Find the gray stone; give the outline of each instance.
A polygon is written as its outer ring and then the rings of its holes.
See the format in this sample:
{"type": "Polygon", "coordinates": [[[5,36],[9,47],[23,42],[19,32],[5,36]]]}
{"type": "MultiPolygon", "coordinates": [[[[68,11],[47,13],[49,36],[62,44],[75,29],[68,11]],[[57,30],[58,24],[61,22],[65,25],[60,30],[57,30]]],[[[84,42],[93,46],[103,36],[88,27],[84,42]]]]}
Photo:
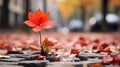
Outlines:
{"type": "Polygon", "coordinates": [[[4,62],[2,61],[7,62],[16,62],[24,60],[24,58],[11,58],[7,59],[0,59],[0,61],[1,61],[4,62]]]}
{"type": "Polygon", "coordinates": [[[48,61],[42,60],[34,60],[30,61],[22,61],[17,64],[19,65],[23,65],[25,67],[45,67],[47,65],[48,61]]]}

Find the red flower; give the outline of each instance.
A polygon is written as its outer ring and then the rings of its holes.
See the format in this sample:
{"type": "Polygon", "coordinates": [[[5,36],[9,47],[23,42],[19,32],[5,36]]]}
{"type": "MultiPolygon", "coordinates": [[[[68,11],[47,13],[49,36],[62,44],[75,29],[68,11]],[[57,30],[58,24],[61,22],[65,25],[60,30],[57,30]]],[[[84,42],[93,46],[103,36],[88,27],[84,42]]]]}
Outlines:
{"type": "Polygon", "coordinates": [[[28,18],[30,20],[25,21],[24,23],[29,26],[33,28],[31,29],[36,32],[41,31],[43,29],[48,29],[54,26],[56,24],[53,22],[47,22],[50,17],[50,13],[48,12],[47,12],[44,14],[43,15],[40,9],[38,9],[35,14],[34,14],[30,12],[29,11],[28,18]]]}

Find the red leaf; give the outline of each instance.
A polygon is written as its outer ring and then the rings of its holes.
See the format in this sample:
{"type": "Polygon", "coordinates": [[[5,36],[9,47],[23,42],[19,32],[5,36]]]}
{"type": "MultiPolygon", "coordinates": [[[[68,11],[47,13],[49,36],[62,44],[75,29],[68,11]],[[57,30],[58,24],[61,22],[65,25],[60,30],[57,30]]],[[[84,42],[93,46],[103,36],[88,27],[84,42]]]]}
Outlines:
{"type": "Polygon", "coordinates": [[[38,47],[30,45],[29,48],[34,51],[39,51],[41,49],[38,47]]]}
{"type": "Polygon", "coordinates": [[[109,54],[109,56],[105,56],[102,60],[103,63],[109,63],[113,61],[113,56],[112,58],[109,54]]]}
{"type": "Polygon", "coordinates": [[[7,52],[12,51],[13,47],[11,45],[7,45],[5,48],[9,51],[7,52]]]}
{"type": "Polygon", "coordinates": [[[98,47],[99,46],[95,45],[91,48],[94,50],[98,48],[98,47]]]}
{"type": "Polygon", "coordinates": [[[109,46],[108,43],[105,43],[101,44],[101,46],[103,49],[109,46]]]}
{"type": "Polygon", "coordinates": [[[99,53],[104,52],[108,53],[108,54],[112,52],[110,49],[110,48],[106,49],[100,49],[96,52],[99,53]]]}
{"type": "Polygon", "coordinates": [[[98,44],[100,41],[99,39],[94,39],[96,40],[92,41],[98,44]]]}
{"type": "Polygon", "coordinates": [[[44,42],[43,40],[43,45],[48,47],[49,46],[55,46],[53,45],[57,44],[57,40],[50,38],[45,38],[44,42]]]}
{"type": "Polygon", "coordinates": [[[116,41],[112,41],[111,44],[115,46],[117,45],[116,41]]]}
{"type": "Polygon", "coordinates": [[[87,45],[86,41],[80,41],[81,46],[87,46],[87,45]]]}
{"type": "Polygon", "coordinates": [[[45,60],[47,58],[44,56],[38,55],[36,58],[36,60],[45,60]]]}
{"type": "Polygon", "coordinates": [[[71,53],[73,54],[77,54],[78,55],[79,54],[79,50],[77,49],[71,49],[71,53]]]}
{"type": "Polygon", "coordinates": [[[119,54],[115,56],[114,55],[113,62],[111,63],[116,64],[120,65],[120,54],[119,54]]]}
{"type": "Polygon", "coordinates": [[[103,67],[103,65],[99,63],[95,64],[91,64],[90,67],[103,67]]]}
{"type": "Polygon", "coordinates": [[[85,40],[85,38],[83,37],[79,37],[79,40],[85,40]]]}
{"type": "Polygon", "coordinates": [[[109,54],[113,52],[111,51],[110,48],[109,48],[104,51],[108,53],[109,54]]]}

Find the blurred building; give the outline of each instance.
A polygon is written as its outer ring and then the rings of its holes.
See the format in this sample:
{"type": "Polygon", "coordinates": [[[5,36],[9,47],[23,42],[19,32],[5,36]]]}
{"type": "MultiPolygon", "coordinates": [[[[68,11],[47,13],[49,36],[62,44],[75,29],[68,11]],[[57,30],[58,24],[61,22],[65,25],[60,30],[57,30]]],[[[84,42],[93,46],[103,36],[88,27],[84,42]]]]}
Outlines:
{"type": "MultiPolygon", "coordinates": [[[[21,27],[23,23],[22,22],[26,19],[25,16],[26,18],[25,14],[26,16],[28,12],[29,11],[35,12],[37,10],[35,9],[41,8],[39,9],[43,9],[42,5],[43,6],[42,0],[9,0],[9,5],[8,3],[9,7],[8,5],[9,15],[9,21],[8,21],[10,26],[13,27],[21,27]]],[[[0,20],[1,20],[2,14],[1,13],[3,9],[2,8],[4,0],[0,0],[0,20]]],[[[1,25],[1,22],[0,23],[1,25]]]]}
{"type": "Polygon", "coordinates": [[[14,26],[19,27],[21,25],[22,19],[24,15],[25,12],[24,8],[25,10],[25,5],[24,1],[26,0],[10,0],[9,5],[9,21],[11,26],[14,27],[14,26]]]}
{"type": "MultiPolygon", "coordinates": [[[[83,0],[0,0],[0,25],[5,22],[1,22],[3,15],[2,13],[4,1],[9,1],[8,6],[9,17],[9,21],[8,21],[10,26],[13,28],[17,28],[17,27],[19,28],[23,26],[23,20],[24,22],[27,18],[28,20],[27,16],[29,11],[34,12],[38,9],[40,9],[44,12],[49,11],[51,15],[50,21],[51,20],[56,22],[56,29],[58,30],[62,28],[63,27],[68,27],[68,28],[72,25],[77,28],[76,24],[75,23],[77,23],[77,22],[78,21],[73,22],[72,20],[76,20],[80,21],[82,21],[78,23],[79,24],[79,26],[81,25],[80,23],[82,23],[82,24],[82,26],[80,27],[79,28],[78,31],[82,29],[82,30],[86,31],[90,31],[91,29],[91,23],[94,24],[94,22],[89,22],[89,21],[91,18],[94,19],[95,15],[100,13],[103,14],[104,14],[102,3],[107,0],[105,0],[89,0],[91,1],[83,0]]],[[[107,1],[108,7],[105,8],[109,11],[104,13],[106,13],[107,16],[107,13],[112,13],[112,14],[116,13],[120,18],[120,6],[119,8],[120,1],[118,0],[108,0],[107,1]]],[[[103,17],[104,19],[105,21],[105,17],[103,17]]],[[[100,21],[103,22],[103,21],[104,20],[100,21]]],[[[103,24],[102,24],[100,25],[105,25],[103,24]]],[[[100,28],[102,28],[101,26],[100,28]]],[[[98,26],[97,27],[98,29],[98,26]]]]}

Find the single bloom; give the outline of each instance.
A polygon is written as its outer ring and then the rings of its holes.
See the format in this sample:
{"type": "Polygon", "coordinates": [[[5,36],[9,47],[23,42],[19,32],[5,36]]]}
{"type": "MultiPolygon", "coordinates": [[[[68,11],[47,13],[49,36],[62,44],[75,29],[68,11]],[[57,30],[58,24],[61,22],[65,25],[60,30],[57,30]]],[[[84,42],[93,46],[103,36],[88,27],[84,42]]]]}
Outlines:
{"type": "Polygon", "coordinates": [[[44,15],[40,9],[38,9],[35,14],[34,14],[30,12],[29,11],[28,17],[28,21],[27,19],[24,23],[29,26],[33,28],[31,29],[36,32],[38,32],[42,30],[43,29],[48,29],[54,26],[56,24],[53,22],[48,21],[50,17],[50,13],[48,12],[47,11],[44,15]]]}

